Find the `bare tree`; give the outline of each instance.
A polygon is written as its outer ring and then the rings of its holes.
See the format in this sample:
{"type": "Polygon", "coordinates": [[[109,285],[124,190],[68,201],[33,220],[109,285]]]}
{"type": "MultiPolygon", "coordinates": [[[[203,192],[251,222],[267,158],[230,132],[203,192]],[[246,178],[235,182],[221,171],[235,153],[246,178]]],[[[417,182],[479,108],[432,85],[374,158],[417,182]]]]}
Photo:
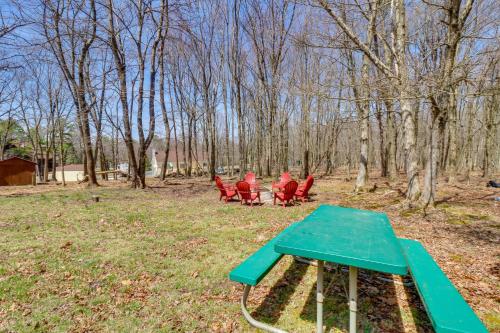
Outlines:
{"type": "Polygon", "coordinates": [[[163,1],[158,11],[151,2],[143,1],[134,1],[126,2],[123,8],[116,9],[114,1],[108,0],[107,4],[108,16],[108,23],[107,32],[110,46],[114,57],[115,67],[119,80],[120,99],[122,107],[122,118],[124,125],[124,139],[126,143],[132,174],[132,187],[146,188],[146,179],[145,181],[147,152],[155,133],[156,111],[155,112],[156,77],[159,64],[158,59],[158,54],[161,49],[164,53],[165,27],[167,23],[168,3],[163,1]],[[127,60],[131,61],[131,56],[127,54],[129,43],[135,48],[135,55],[137,70],[137,88],[135,89],[135,82],[129,86],[127,60]],[[135,151],[132,135],[131,119],[134,108],[129,102],[129,91],[132,87],[132,99],[136,93],[136,115],[137,131],[139,139],[137,155],[135,151]],[[146,79],[146,65],[147,61],[149,65],[148,82],[149,80],[148,117],[149,124],[147,128],[147,136],[143,123],[145,83],[146,79]],[[138,27],[133,31],[128,28],[128,23],[125,19],[133,20],[138,27]],[[120,29],[117,29],[115,21],[119,21],[120,29]]]}
{"type": "MultiPolygon", "coordinates": [[[[394,1],[394,16],[393,20],[394,30],[394,36],[393,45],[391,49],[395,59],[395,68],[391,69],[373,52],[369,45],[361,41],[360,37],[346,23],[330,6],[326,0],[317,0],[321,6],[350,39],[367,57],[377,68],[393,81],[393,85],[398,91],[399,102],[403,118],[403,122],[405,129],[405,140],[406,170],[408,183],[407,198],[409,202],[415,202],[420,196],[420,189],[418,175],[418,164],[415,137],[415,118],[411,103],[412,96],[410,83],[408,75],[408,67],[406,59],[406,55],[407,51],[406,46],[407,38],[405,6],[402,0],[394,1]]],[[[372,0],[372,7],[374,3],[372,0]]]]}
{"type": "Polygon", "coordinates": [[[65,78],[77,111],[78,121],[83,143],[88,181],[89,186],[98,185],[95,168],[95,162],[92,150],[92,142],[89,117],[91,108],[87,100],[86,79],[86,72],[85,68],[91,47],[96,38],[97,24],[97,14],[94,0],[89,0],[82,3],[75,1],[65,3],[61,0],[45,0],[41,2],[43,10],[43,29],[46,40],[65,78]]]}

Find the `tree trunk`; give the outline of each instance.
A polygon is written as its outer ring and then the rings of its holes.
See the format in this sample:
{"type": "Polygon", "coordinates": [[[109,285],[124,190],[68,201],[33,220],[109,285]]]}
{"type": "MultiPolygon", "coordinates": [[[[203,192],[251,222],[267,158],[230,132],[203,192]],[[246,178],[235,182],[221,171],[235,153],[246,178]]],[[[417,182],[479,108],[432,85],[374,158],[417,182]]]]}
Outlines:
{"type": "Polygon", "coordinates": [[[244,122],[244,118],[242,109],[241,90],[241,83],[239,78],[235,80],[236,90],[236,108],[237,112],[238,132],[238,142],[239,164],[239,177],[242,178],[246,170],[245,155],[246,154],[245,149],[245,139],[244,122]]]}
{"type": "MultiPolygon", "coordinates": [[[[165,135],[165,147],[164,151],[165,157],[161,169],[160,179],[165,181],[168,165],[168,161],[170,149],[170,139],[171,141],[170,125],[167,112],[165,97],[165,61],[164,57],[165,53],[165,46],[166,36],[164,35],[160,45],[159,64],[160,77],[159,80],[160,106],[164,125],[165,135]]],[[[173,102],[170,97],[170,105],[173,113],[173,102]]]]}
{"type": "MultiPolygon", "coordinates": [[[[484,122],[486,131],[485,132],[484,148],[483,167],[483,172],[482,176],[486,178],[490,177],[492,173],[492,162],[495,151],[493,144],[496,133],[495,135],[496,129],[495,118],[498,114],[499,98],[499,94],[488,98],[485,103],[484,110],[484,122]]],[[[496,160],[499,157],[495,157],[496,160]]]]}
{"type": "MultiPolygon", "coordinates": [[[[412,117],[411,104],[408,99],[400,101],[403,115],[403,122],[405,131],[404,140],[404,145],[406,160],[406,171],[408,184],[407,195],[407,199],[411,202],[416,201],[420,195],[420,188],[418,176],[419,176],[418,165],[418,157],[416,152],[415,131],[415,127],[414,118],[412,117]]],[[[405,92],[401,98],[408,98],[405,92]]]]}
{"type": "MultiPolygon", "coordinates": [[[[229,133],[229,118],[227,100],[228,96],[227,95],[226,71],[224,70],[222,74],[222,94],[224,110],[224,114],[225,136],[225,147],[226,169],[224,169],[229,171],[230,167],[230,156],[229,133]]],[[[224,61],[224,59],[221,60],[224,61]]]]}
{"type": "Polygon", "coordinates": [[[113,2],[112,0],[108,0],[108,7],[109,27],[108,32],[112,51],[118,76],[120,96],[120,100],[122,108],[122,119],[124,127],[124,134],[123,134],[128,156],[128,169],[129,167],[128,178],[130,175],[130,171],[132,171],[132,187],[136,187],[139,183],[138,176],[138,168],[132,135],[131,124],[131,119],[132,114],[129,109],[127,80],[126,61],[125,55],[120,48],[116,37],[117,35],[114,26],[114,17],[113,2]]]}
{"type": "MultiPolygon", "coordinates": [[[[351,52],[349,52],[349,60],[351,67],[351,81],[353,85],[353,91],[356,101],[360,131],[360,156],[358,173],[355,186],[355,192],[359,191],[365,186],[368,179],[368,165],[369,141],[368,137],[369,133],[369,99],[370,95],[368,91],[369,89],[369,64],[370,60],[367,54],[363,53],[363,61],[361,69],[361,86],[356,86],[355,67],[355,62],[351,52]]],[[[377,14],[377,1],[373,1],[371,4],[371,13],[367,27],[366,45],[371,46],[375,30],[375,26],[377,14]]]]}
{"type": "Polygon", "coordinates": [[[186,175],[187,165],[187,143],[185,131],[184,110],[181,108],[180,112],[181,128],[182,147],[183,159],[184,168],[183,170],[183,174],[186,175]]]}
{"type": "Polygon", "coordinates": [[[44,159],[43,176],[43,180],[45,183],[48,182],[48,178],[49,160],[49,150],[47,149],[45,150],[44,159]]]}
{"type": "Polygon", "coordinates": [[[405,5],[403,0],[396,0],[396,17],[395,21],[396,25],[396,49],[398,70],[399,90],[400,97],[399,101],[403,119],[403,124],[405,132],[404,143],[406,162],[406,169],[408,186],[406,198],[410,202],[415,202],[420,196],[420,191],[418,165],[418,158],[416,150],[416,132],[415,115],[412,109],[411,102],[411,88],[408,75],[408,71],[406,61],[406,24],[405,5]]]}
{"type": "MultiPolygon", "coordinates": [[[[301,178],[306,179],[310,172],[310,143],[309,133],[310,135],[309,126],[309,105],[308,101],[303,102],[302,119],[302,123],[301,130],[303,135],[301,140],[302,146],[302,153],[303,157],[301,174],[301,178]]],[[[309,97],[303,97],[306,99],[309,97]]]]}
{"type": "Polygon", "coordinates": [[[468,185],[470,182],[470,173],[472,169],[472,163],[473,135],[472,136],[473,130],[473,121],[475,117],[475,110],[476,106],[473,101],[468,101],[466,106],[467,114],[467,127],[465,147],[465,176],[468,185]]]}
{"type": "Polygon", "coordinates": [[[380,160],[381,176],[383,177],[387,177],[387,154],[385,150],[386,146],[385,141],[385,136],[382,116],[382,112],[381,107],[379,102],[377,102],[376,109],[376,117],[378,126],[379,142],[379,152],[380,160]]]}
{"type": "Polygon", "coordinates": [[[396,140],[397,134],[395,126],[395,119],[393,105],[392,101],[386,100],[384,101],[386,108],[387,113],[386,120],[386,147],[385,147],[387,159],[387,177],[391,180],[395,180],[397,176],[396,151],[396,140]]]}
{"type": "Polygon", "coordinates": [[[449,158],[449,176],[448,183],[454,183],[455,181],[457,170],[457,160],[458,156],[457,149],[457,133],[458,129],[457,124],[457,114],[456,91],[457,87],[455,87],[452,94],[448,97],[449,99],[448,103],[449,121],[449,158]]]}
{"type": "Polygon", "coordinates": [[[428,135],[428,156],[425,168],[424,185],[421,200],[425,210],[428,206],[434,207],[435,201],[435,196],[437,185],[439,160],[440,134],[439,125],[441,116],[438,109],[433,108],[431,115],[431,120],[430,129],[428,135]]]}
{"type": "Polygon", "coordinates": [[[289,153],[289,126],[288,121],[289,123],[288,117],[286,114],[284,117],[283,126],[283,138],[282,145],[283,143],[282,150],[282,171],[285,172],[289,171],[288,161],[289,153]]]}
{"type": "Polygon", "coordinates": [[[188,137],[187,154],[188,158],[186,168],[186,173],[188,177],[191,177],[192,175],[193,155],[192,148],[193,122],[194,117],[195,116],[191,115],[192,110],[189,114],[188,121],[188,137]]]}

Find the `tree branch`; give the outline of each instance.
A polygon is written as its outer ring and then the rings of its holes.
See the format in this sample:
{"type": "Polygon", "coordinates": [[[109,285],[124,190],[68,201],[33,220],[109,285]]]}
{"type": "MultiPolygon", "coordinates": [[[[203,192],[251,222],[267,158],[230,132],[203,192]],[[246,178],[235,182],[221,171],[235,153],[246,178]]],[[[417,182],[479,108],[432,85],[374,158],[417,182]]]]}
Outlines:
{"type": "Polygon", "coordinates": [[[360,40],[360,39],[344,21],[344,20],[335,13],[329,6],[326,0],[318,0],[319,3],[323,8],[333,19],[353,42],[364,52],[374,65],[382,71],[385,75],[390,76],[395,76],[391,69],[379,58],[373,53],[367,45],[360,40]]]}

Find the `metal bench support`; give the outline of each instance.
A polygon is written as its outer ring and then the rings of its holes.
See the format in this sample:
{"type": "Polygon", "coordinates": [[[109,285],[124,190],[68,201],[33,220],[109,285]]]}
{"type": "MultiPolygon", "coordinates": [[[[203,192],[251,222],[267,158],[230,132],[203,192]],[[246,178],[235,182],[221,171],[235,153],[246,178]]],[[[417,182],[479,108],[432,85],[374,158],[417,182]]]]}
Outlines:
{"type": "Polygon", "coordinates": [[[286,331],[279,329],[262,322],[258,321],[251,316],[246,307],[246,304],[249,293],[251,289],[251,285],[245,285],[244,291],[241,302],[241,306],[242,312],[245,318],[250,324],[251,325],[255,327],[272,333],[287,333],[286,331]]]}

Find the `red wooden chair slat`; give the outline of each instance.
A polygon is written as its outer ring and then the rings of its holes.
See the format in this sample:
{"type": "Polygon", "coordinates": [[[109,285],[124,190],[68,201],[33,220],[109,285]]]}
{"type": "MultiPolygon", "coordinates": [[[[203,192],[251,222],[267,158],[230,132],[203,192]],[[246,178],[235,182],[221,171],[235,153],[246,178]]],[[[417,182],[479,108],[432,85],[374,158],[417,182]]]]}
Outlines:
{"type": "Polygon", "coordinates": [[[294,196],[296,192],[298,187],[298,183],[296,181],[292,180],[291,179],[282,189],[282,191],[274,193],[274,200],[273,204],[276,204],[276,199],[278,199],[283,203],[283,207],[285,207],[287,203],[291,202],[289,201],[294,201],[294,196]]]}
{"type": "Polygon", "coordinates": [[[222,181],[222,179],[218,176],[216,176],[215,179],[216,185],[220,192],[220,196],[219,200],[220,200],[225,197],[225,199],[226,204],[229,200],[238,195],[236,188],[230,185],[225,185],[222,181]]]}
{"type": "Polygon", "coordinates": [[[297,189],[295,193],[295,197],[296,199],[300,198],[302,202],[309,199],[309,191],[311,188],[314,182],[314,180],[313,176],[309,175],[306,180],[305,183],[301,184],[297,189]]]}
{"type": "Polygon", "coordinates": [[[260,197],[260,193],[261,192],[257,191],[252,192],[250,184],[246,181],[240,181],[236,183],[236,187],[240,198],[240,203],[243,204],[243,202],[248,203],[249,200],[251,206],[253,206],[253,201],[257,200],[257,198],[260,204],[261,200],[260,197]]]}
{"type": "Polygon", "coordinates": [[[288,182],[292,180],[291,176],[289,172],[284,172],[280,177],[279,181],[277,182],[273,182],[272,184],[272,188],[275,189],[282,189],[288,182]]]}
{"type": "Polygon", "coordinates": [[[256,175],[252,172],[247,172],[243,180],[249,184],[251,189],[258,187],[257,181],[256,179],[256,175]]]}

